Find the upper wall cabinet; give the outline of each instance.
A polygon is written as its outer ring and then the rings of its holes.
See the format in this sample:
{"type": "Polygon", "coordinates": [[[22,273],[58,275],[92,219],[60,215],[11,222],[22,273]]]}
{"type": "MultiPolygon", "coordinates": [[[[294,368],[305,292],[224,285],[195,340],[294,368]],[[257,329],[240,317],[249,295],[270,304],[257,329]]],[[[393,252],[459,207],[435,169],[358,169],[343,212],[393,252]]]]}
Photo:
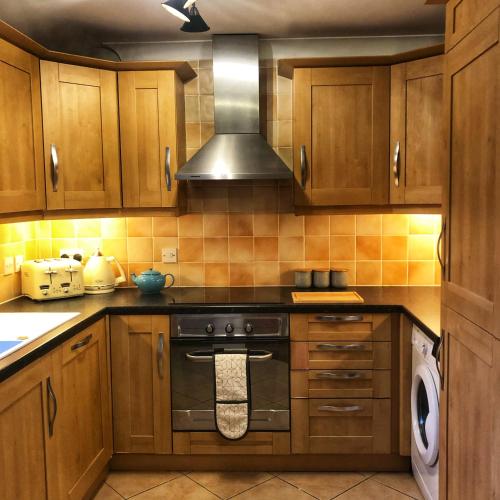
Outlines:
{"type": "Polygon", "coordinates": [[[128,71],[119,73],[120,121],[123,188],[123,203],[125,207],[175,207],[177,203],[177,182],[174,178],[177,168],[185,162],[184,92],[182,82],[174,71],[128,71]]]}
{"type": "Polygon", "coordinates": [[[444,168],[446,147],[443,112],[443,56],[437,56],[391,66],[391,123],[390,198],[391,204],[441,204],[442,173],[444,168]]]}
{"type": "Polygon", "coordinates": [[[41,73],[47,202],[47,209],[83,209],[116,208],[121,206],[118,110],[116,72],[45,61],[40,61],[41,73]]]}
{"type": "Polygon", "coordinates": [[[40,210],[45,208],[45,195],[43,159],[39,60],[33,56],[0,39],[0,213],[40,210]]]}
{"type": "Polygon", "coordinates": [[[390,68],[380,67],[299,68],[294,70],[294,148],[295,204],[301,206],[370,205],[380,205],[388,202],[388,183],[387,166],[389,140],[390,68]]]}

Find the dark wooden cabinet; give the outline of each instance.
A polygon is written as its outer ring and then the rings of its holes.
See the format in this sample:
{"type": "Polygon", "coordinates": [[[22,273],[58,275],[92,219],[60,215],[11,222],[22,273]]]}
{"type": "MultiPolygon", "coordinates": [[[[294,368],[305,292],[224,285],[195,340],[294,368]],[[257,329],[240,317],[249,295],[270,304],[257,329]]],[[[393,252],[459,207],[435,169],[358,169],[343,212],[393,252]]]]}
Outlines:
{"type": "Polygon", "coordinates": [[[390,179],[390,204],[440,204],[442,181],[446,159],[445,126],[443,112],[443,71],[444,59],[442,55],[391,66],[391,154],[389,171],[390,179]]]}
{"type": "Polygon", "coordinates": [[[301,206],[370,205],[380,205],[388,202],[388,178],[386,168],[388,155],[390,72],[389,67],[340,67],[336,68],[299,68],[294,70],[293,125],[293,145],[295,188],[295,204],[301,206]]]}

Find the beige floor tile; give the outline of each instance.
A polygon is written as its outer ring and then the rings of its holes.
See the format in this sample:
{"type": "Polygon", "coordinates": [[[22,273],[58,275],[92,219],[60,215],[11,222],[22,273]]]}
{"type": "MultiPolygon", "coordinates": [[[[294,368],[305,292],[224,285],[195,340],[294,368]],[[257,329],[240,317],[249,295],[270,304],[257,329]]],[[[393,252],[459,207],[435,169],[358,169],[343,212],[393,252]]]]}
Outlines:
{"type": "Polygon", "coordinates": [[[191,472],[188,476],[192,479],[223,499],[229,498],[247,490],[272,478],[271,474],[264,472],[191,472]]]}
{"type": "Polygon", "coordinates": [[[103,484],[99,490],[94,498],[94,500],[122,500],[123,497],[121,496],[109,486],[107,484],[103,484]]]}
{"type": "Polygon", "coordinates": [[[378,473],[372,478],[380,482],[416,499],[423,500],[423,497],[413,476],[409,473],[402,472],[400,473],[378,473]]]}
{"type": "Polygon", "coordinates": [[[344,492],[366,479],[361,473],[333,472],[287,472],[285,473],[280,473],[278,477],[321,500],[327,500],[344,492]]]}
{"type": "Polygon", "coordinates": [[[173,480],[151,489],[134,497],[134,500],[162,500],[171,499],[194,500],[216,500],[219,498],[186,476],[181,476],[173,480]]]}
{"type": "Polygon", "coordinates": [[[376,481],[372,478],[370,478],[335,498],[339,500],[408,500],[409,497],[376,481]]]}
{"type": "Polygon", "coordinates": [[[294,500],[311,500],[313,497],[276,477],[238,495],[233,498],[240,500],[275,500],[279,499],[294,500]]]}
{"type": "Polygon", "coordinates": [[[171,480],[179,476],[179,473],[175,472],[144,472],[140,471],[136,472],[126,472],[116,471],[110,473],[105,482],[121,495],[126,498],[129,498],[133,496],[171,480]]]}

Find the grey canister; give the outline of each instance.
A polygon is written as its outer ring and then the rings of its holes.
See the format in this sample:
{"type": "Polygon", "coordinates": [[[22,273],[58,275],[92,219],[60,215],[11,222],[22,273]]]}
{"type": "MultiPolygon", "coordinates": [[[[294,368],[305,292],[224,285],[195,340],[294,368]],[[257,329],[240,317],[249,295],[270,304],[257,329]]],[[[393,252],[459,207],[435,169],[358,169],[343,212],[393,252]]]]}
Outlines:
{"type": "Polygon", "coordinates": [[[339,268],[333,268],[331,271],[331,287],[339,289],[343,289],[347,288],[348,284],[347,273],[347,269],[339,268]]]}
{"type": "Polygon", "coordinates": [[[330,270],[328,269],[317,269],[313,270],[313,283],[315,288],[328,288],[330,285],[330,270]]]}
{"type": "Polygon", "coordinates": [[[300,270],[295,270],[294,275],[295,283],[295,287],[300,288],[311,288],[312,284],[312,273],[311,269],[298,269],[300,270]]]}

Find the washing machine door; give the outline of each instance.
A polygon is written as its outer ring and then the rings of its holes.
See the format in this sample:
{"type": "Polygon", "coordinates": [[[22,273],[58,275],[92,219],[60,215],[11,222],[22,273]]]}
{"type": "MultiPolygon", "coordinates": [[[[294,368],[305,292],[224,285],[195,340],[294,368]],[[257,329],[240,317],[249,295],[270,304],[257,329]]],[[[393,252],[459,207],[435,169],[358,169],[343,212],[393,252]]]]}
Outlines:
{"type": "Polygon", "coordinates": [[[431,466],[435,464],[438,458],[439,444],[439,405],[438,392],[429,368],[422,364],[417,366],[412,383],[411,402],[412,431],[419,454],[422,460],[426,465],[431,466]]]}

